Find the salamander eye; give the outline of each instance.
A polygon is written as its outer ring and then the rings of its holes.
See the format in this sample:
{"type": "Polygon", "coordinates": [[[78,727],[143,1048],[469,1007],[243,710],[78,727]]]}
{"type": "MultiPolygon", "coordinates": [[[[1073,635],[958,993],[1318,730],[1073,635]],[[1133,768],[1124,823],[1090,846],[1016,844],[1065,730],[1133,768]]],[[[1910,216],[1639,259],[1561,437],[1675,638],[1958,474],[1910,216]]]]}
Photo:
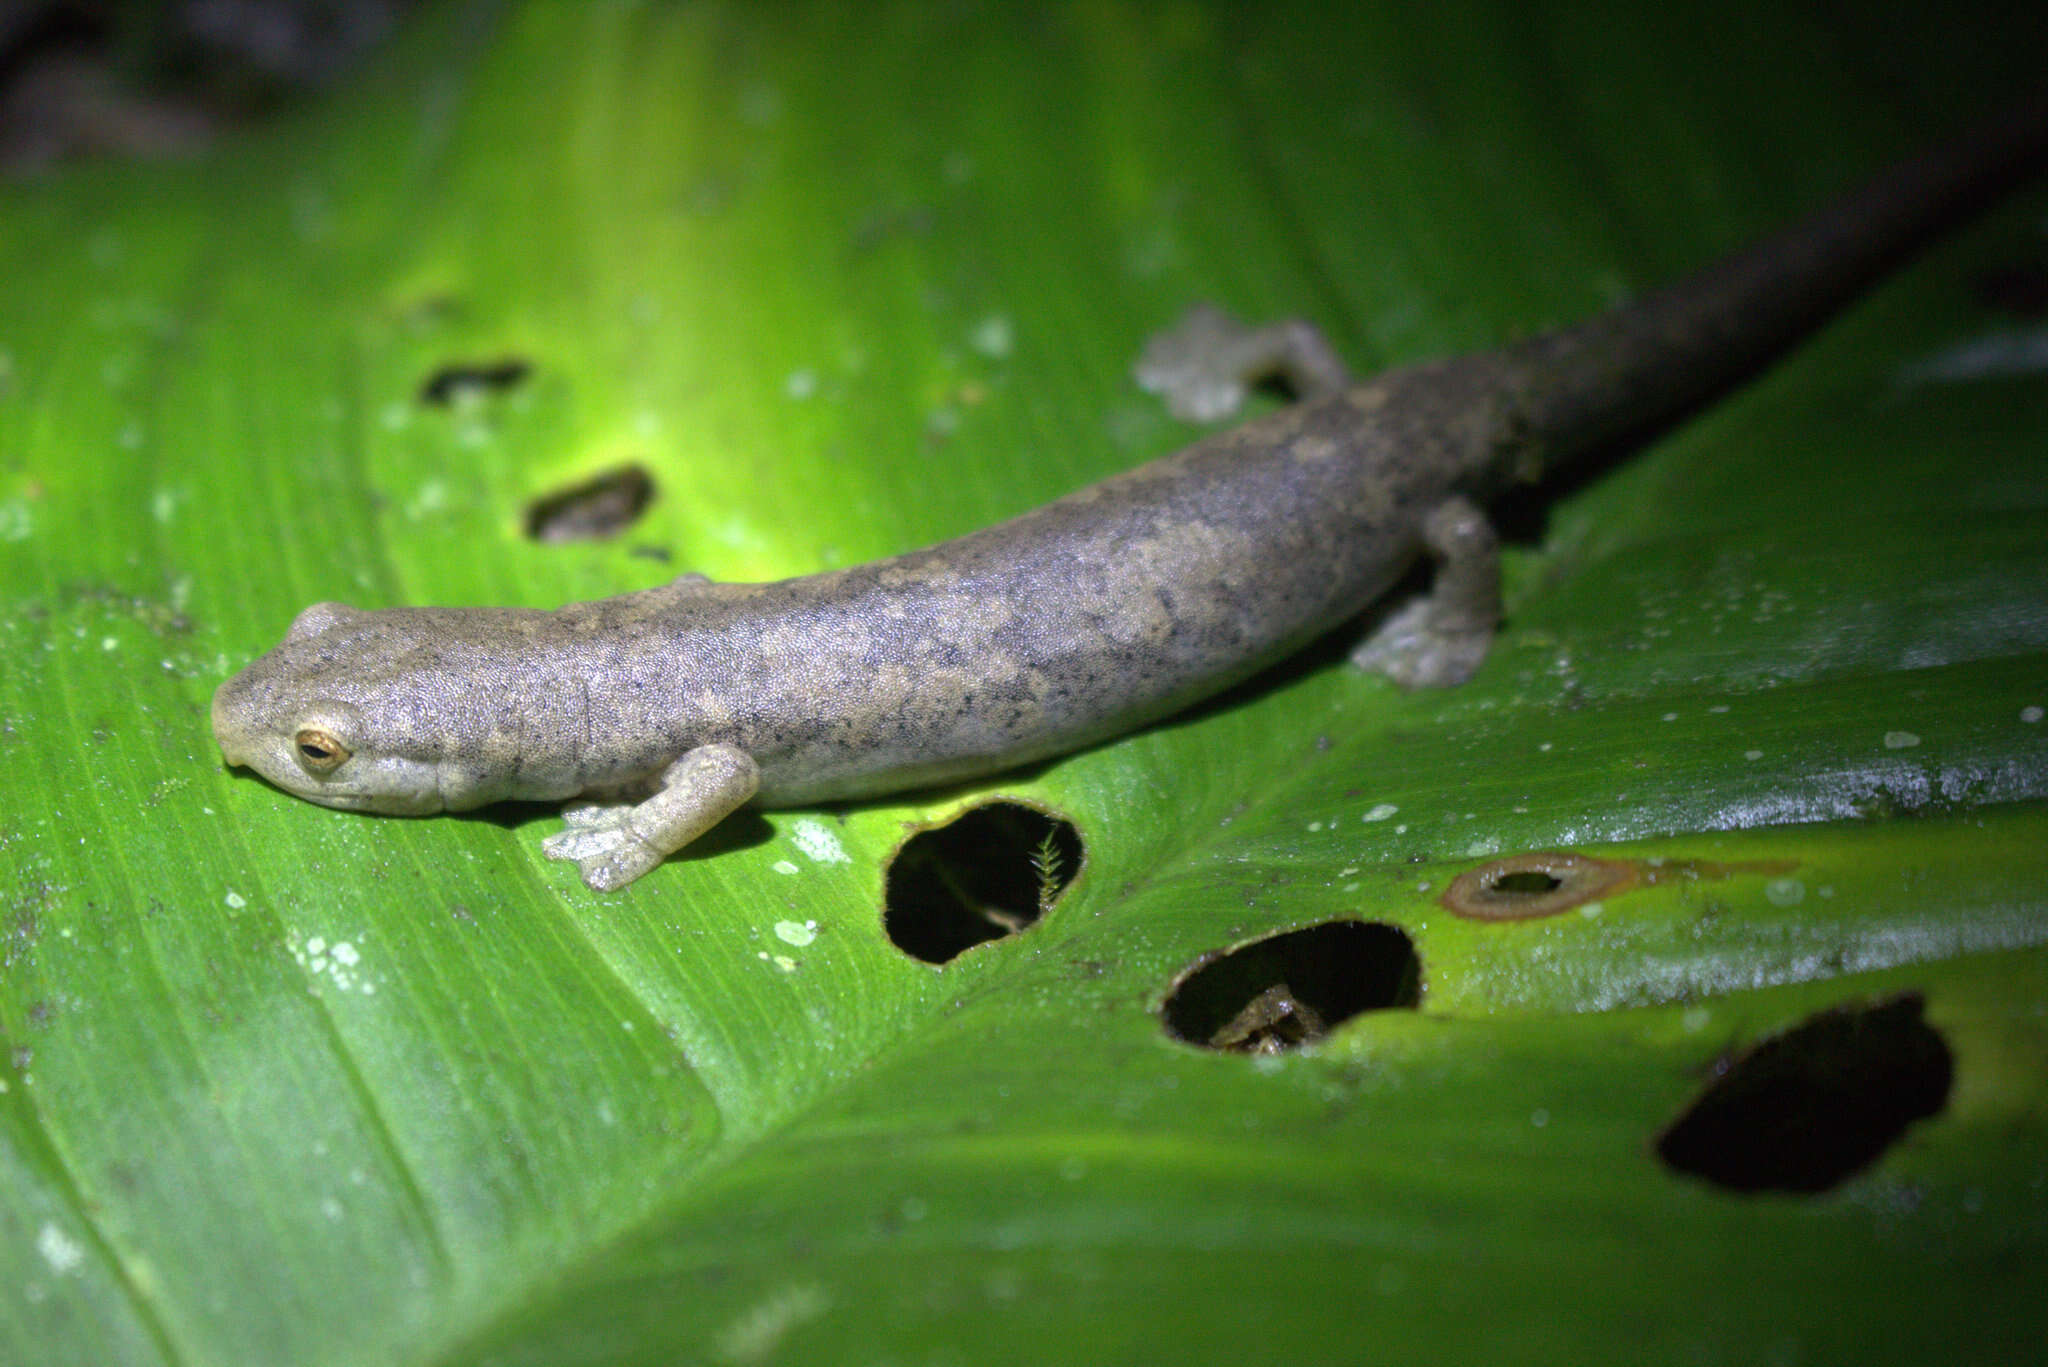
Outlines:
{"type": "Polygon", "coordinates": [[[294,737],[296,755],[301,766],[313,773],[323,775],[337,768],[351,756],[351,751],[329,732],[315,727],[307,727],[299,730],[294,737]]]}

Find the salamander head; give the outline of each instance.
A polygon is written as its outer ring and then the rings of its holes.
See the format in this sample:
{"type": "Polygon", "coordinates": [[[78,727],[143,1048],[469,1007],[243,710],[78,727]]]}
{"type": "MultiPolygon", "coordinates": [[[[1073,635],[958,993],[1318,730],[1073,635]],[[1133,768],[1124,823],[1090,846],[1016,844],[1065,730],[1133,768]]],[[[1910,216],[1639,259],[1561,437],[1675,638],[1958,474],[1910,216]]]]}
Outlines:
{"type": "Polygon", "coordinates": [[[298,614],[280,645],[252,662],[217,689],[210,708],[213,730],[227,765],[248,767],[292,795],[330,807],[389,814],[422,815],[471,807],[508,795],[486,780],[488,767],[474,761],[491,750],[495,729],[488,714],[490,690],[467,687],[443,657],[449,610],[362,611],[339,603],[317,603],[298,614]]]}

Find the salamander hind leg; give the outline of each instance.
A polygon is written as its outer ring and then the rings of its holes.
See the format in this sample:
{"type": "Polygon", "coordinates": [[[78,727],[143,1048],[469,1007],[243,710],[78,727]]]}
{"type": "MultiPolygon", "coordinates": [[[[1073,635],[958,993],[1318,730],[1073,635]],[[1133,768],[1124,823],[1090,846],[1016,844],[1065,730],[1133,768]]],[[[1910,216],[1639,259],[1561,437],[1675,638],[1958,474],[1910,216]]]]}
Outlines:
{"type": "Polygon", "coordinates": [[[1360,668],[1380,672],[1404,687],[1451,686],[1469,679],[1485,658],[1501,614],[1497,537],[1481,509],[1463,498],[1452,498],[1431,513],[1423,527],[1425,545],[1438,564],[1431,591],[1394,611],[1352,652],[1351,662],[1360,668]]]}
{"type": "Polygon", "coordinates": [[[661,774],[661,786],[653,795],[638,803],[584,805],[563,811],[566,829],[544,839],[542,848],[547,857],[577,861],[584,882],[596,891],[611,891],[630,883],[744,805],[759,789],[759,771],[753,759],[736,746],[722,743],[700,746],[687,752],[661,774]]]}
{"type": "Polygon", "coordinates": [[[1192,306],[1176,326],[1151,338],[1133,369],[1138,386],[1161,397],[1175,416],[1190,421],[1210,421],[1229,416],[1242,406],[1252,384],[1277,377],[1301,400],[1311,400],[1337,392],[1348,384],[1348,370],[1319,330],[1305,321],[1292,319],[1257,327],[1244,324],[1210,304],[1192,306]]]}

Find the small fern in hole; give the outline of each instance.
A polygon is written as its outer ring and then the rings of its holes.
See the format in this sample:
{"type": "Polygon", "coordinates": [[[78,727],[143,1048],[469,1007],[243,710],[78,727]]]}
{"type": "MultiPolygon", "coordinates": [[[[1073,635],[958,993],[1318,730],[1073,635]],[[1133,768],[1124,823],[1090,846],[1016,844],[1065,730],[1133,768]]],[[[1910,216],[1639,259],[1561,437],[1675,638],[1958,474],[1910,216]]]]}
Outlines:
{"type": "Polygon", "coordinates": [[[1065,881],[1062,877],[1062,857],[1058,842],[1058,828],[1048,824],[1046,832],[1030,858],[1037,883],[1037,917],[1042,918],[1048,913],[1065,887],[1065,881]]]}
{"type": "Polygon", "coordinates": [[[1085,851],[1077,828],[1063,816],[1019,802],[997,798],[964,812],[949,823],[913,834],[891,858],[884,881],[883,923],[893,943],[911,955],[932,964],[945,963],[969,947],[1022,932],[1053,909],[1085,863],[1085,851]]]}

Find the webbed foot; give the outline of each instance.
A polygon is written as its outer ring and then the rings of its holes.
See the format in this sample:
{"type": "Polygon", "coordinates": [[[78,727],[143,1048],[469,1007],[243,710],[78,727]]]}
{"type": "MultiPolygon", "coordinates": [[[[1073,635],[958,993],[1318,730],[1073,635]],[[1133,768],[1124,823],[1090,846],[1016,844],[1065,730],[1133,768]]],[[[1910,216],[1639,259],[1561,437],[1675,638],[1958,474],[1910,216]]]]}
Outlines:
{"type": "Polygon", "coordinates": [[[585,883],[596,891],[616,890],[641,876],[749,801],[759,788],[759,771],[751,757],[734,745],[720,743],[693,748],[663,772],[659,790],[640,803],[585,804],[563,810],[564,830],[544,839],[541,846],[548,858],[575,860],[585,883]]]}
{"type": "Polygon", "coordinates": [[[1360,669],[1381,673],[1403,688],[1446,687],[1467,681],[1477,670],[1491,645],[1492,631],[1445,630],[1437,618],[1434,601],[1427,597],[1411,600],[1385,618],[1350,654],[1350,662],[1360,669]]]}
{"type": "Polygon", "coordinates": [[[1315,399],[1342,389],[1348,382],[1348,370],[1318,328],[1304,321],[1292,319],[1257,327],[1245,325],[1211,304],[1197,304],[1173,327],[1151,337],[1132,371],[1138,386],[1161,397],[1175,417],[1201,422],[1228,417],[1241,407],[1252,385],[1269,378],[1280,378],[1300,400],[1315,399]]]}
{"type": "Polygon", "coordinates": [[[1440,564],[1431,591],[1394,611],[1350,654],[1356,667],[1382,673],[1403,687],[1446,687],[1464,682],[1477,671],[1491,645],[1501,613],[1497,538],[1483,512],[1465,498],[1453,498],[1435,510],[1424,523],[1424,544],[1440,564]]]}

